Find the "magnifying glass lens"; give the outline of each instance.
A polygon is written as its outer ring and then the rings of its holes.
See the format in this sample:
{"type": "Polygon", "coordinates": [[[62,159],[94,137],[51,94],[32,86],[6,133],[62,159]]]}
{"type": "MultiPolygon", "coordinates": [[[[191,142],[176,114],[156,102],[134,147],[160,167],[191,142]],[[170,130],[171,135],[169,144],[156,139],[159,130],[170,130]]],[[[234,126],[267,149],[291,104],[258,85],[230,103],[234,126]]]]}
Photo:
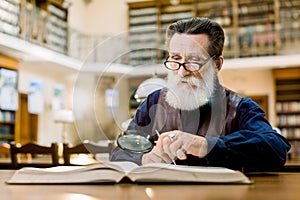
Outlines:
{"type": "Polygon", "coordinates": [[[153,146],[151,142],[146,138],[140,135],[128,134],[130,135],[124,135],[120,136],[117,140],[118,146],[124,150],[129,151],[136,153],[144,153],[149,152],[152,148],[153,146]]]}

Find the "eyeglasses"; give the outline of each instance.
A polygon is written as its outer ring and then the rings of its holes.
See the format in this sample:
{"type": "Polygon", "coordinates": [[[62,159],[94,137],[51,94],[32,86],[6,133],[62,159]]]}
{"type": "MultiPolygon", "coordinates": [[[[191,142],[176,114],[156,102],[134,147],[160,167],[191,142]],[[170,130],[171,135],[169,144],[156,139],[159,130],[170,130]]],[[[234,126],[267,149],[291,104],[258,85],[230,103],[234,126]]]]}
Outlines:
{"type": "Polygon", "coordinates": [[[166,61],[164,63],[165,67],[170,70],[175,71],[175,70],[179,70],[182,65],[186,71],[192,72],[199,71],[210,59],[214,59],[216,57],[214,56],[208,58],[201,63],[197,62],[188,62],[182,63],[175,61],[169,61],[168,58],[170,57],[167,57],[166,61]]]}

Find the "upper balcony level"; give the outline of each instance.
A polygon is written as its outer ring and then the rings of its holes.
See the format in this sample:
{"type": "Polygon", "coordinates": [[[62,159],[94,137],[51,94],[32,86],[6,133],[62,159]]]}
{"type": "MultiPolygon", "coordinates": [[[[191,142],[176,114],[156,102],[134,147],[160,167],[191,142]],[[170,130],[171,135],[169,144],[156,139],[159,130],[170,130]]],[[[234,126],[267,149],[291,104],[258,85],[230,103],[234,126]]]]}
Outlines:
{"type": "MultiPolygon", "coordinates": [[[[152,10],[148,7],[143,9],[129,6],[129,22],[130,26],[128,32],[112,37],[84,34],[69,26],[68,21],[68,8],[64,6],[63,0],[45,0],[35,4],[28,0],[0,0],[0,52],[23,60],[48,62],[60,66],[80,71],[83,63],[116,63],[116,69],[109,69],[113,72],[120,73],[129,73],[135,65],[149,66],[149,74],[155,67],[158,74],[163,68],[158,67],[164,58],[162,35],[156,33],[163,33],[164,25],[172,19],[182,18],[192,15],[188,11],[192,1],[186,0],[176,7],[175,13],[170,12],[171,8],[154,6],[152,10]],[[151,19],[156,26],[159,19],[160,26],[153,29],[141,28],[151,19]],[[139,15],[144,11],[148,11],[148,15],[139,15]],[[161,9],[158,17],[157,8],[161,9]],[[180,11],[186,15],[179,15],[180,11]]],[[[231,11],[231,5],[226,4],[236,1],[214,0],[220,7],[214,7],[216,13],[223,13],[219,16],[212,16],[222,24],[225,30],[226,38],[224,53],[225,59],[224,68],[246,68],[265,67],[270,68],[279,67],[300,66],[300,43],[300,0],[289,1],[269,0],[264,7],[259,13],[252,11],[256,8],[249,4],[238,5],[238,19],[231,11]],[[263,23],[251,20],[248,16],[254,16],[253,12],[265,17],[270,16],[267,20],[259,20],[263,23]]],[[[148,73],[145,69],[136,68],[135,73],[148,73]]],[[[216,5],[205,3],[198,12],[205,8],[216,5]]],[[[91,71],[96,67],[91,64],[91,71]]]]}

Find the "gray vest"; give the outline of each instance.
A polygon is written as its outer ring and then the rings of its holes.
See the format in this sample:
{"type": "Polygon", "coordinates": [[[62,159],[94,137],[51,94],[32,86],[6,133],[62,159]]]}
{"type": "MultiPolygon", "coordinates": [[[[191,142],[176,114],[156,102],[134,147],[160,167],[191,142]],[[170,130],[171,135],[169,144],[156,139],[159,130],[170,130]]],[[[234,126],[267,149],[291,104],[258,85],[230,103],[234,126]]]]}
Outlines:
{"type": "Polygon", "coordinates": [[[165,99],[167,91],[167,88],[163,88],[160,93],[160,95],[157,106],[153,125],[152,134],[157,130],[162,133],[163,132],[174,130],[179,130],[203,136],[207,135],[216,136],[223,136],[228,134],[236,130],[236,111],[242,97],[236,93],[230,90],[225,88],[218,83],[217,84],[214,93],[209,103],[201,108],[191,111],[183,111],[176,109],[172,107],[167,103],[165,99]]]}

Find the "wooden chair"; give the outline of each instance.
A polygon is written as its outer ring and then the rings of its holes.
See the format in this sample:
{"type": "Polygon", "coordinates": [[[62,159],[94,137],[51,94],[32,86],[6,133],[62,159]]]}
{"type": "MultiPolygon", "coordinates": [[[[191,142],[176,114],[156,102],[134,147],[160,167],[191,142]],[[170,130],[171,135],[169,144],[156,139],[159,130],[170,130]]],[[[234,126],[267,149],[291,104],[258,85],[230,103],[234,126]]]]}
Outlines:
{"type": "Polygon", "coordinates": [[[31,142],[27,143],[23,145],[18,145],[14,142],[10,142],[10,150],[11,158],[12,168],[16,169],[27,166],[38,167],[47,167],[56,166],[59,164],[58,149],[58,144],[56,143],[52,143],[51,146],[44,146],[31,142]],[[18,157],[19,153],[21,155],[28,154],[30,154],[33,158],[34,160],[36,155],[51,155],[51,160],[47,161],[48,160],[44,160],[39,162],[19,162],[18,157]]]}
{"type": "Polygon", "coordinates": [[[63,146],[63,151],[64,165],[78,165],[76,164],[71,164],[71,158],[70,160],[72,154],[91,154],[95,157],[96,154],[101,153],[107,153],[110,155],[111,152],[113,148],[113,143],[111,143],[109,142],[107,146],[100,145],[91,141],[87,141],[87,140],[74,146],[70,147],[68,143],[64,143],[63,146]]]}
{"type": "Polygon", "coordinates": [[[10,145],[7,143],[1,143],[0,146],[0,157],[10,157],[10,145]]]}
{"type": "Polygon", "coordinates": [[[0,165],[0,169],[10,169],[12,168],[11,164],[10,155],[10,145],[7,143],[1,143],[0,146],[0,160],[1,158],[0,165]]]}

